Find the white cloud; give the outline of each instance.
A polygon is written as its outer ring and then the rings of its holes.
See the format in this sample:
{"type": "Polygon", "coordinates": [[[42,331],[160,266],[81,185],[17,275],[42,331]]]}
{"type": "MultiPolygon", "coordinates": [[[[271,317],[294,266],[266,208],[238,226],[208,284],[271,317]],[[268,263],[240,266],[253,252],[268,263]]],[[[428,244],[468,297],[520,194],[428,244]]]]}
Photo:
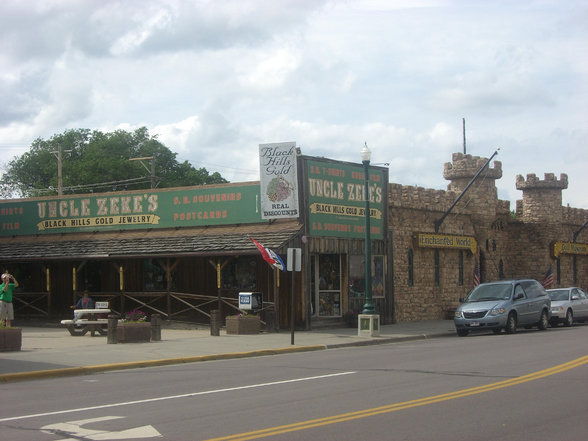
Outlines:
{"type": "Polygon", "coordinates": [[[295,72],[300,62],[299,57],[294,51],[286,49],[279,49],[272,53],[259,56],[260,59],[254,62],[253,66],[246,64],[237,68],[238,74],[237,78],[244,87],[249,87],[257,89],[271,89],[283,86],[290,75],[295,72]]]}
{"type": "Polygon", "coordinates": [[[522,196],[515,188],[515,174],[568,173],[570,187],[563,192],[564,203],[586,208],[588,130],[585,125],[588,102],[588,58],[579,56],[588,50],[588,29],[583,21],[588,9],[586,2],[522,1],[473,2],[464,0],[353,0],[271,0],[144,0],[139,3],[110,0],[30,0],[26,2],[7,0],[0,3],[0,62],[3,68],[0,74],[0,148],[5,159],[24,152],[36,137],[48,138],[73,127],[107,130],[145,126],[183,160],[188,160],[235,181],[258,179],[258,144],[295,140],[305,154],[359,162],[359,150],[367,140],[376,163],[388,163],[392,182],[442,189],[448,184],[441,175],[453,152],[462,151],[462,118],[466,117],[468,154],[487,157],[502,146],[498,159],[502,161],[504,177],[498,181],[499,195],[513,201],[522,196]]]}

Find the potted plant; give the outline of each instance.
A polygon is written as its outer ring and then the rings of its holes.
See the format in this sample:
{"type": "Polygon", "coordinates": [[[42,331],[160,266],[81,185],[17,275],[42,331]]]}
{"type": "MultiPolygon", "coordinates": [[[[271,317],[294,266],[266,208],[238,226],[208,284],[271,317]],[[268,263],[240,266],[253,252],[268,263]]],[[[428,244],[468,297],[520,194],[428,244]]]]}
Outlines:
{"type": "Polygon", "coordinates": [[[122,343],[145,342],[150,342],[151,338],[151,323],[147,321],[147,314],[140,310],[134,309],[126,314],[122,320],[117,324],[117,342],[122,343]]]}
{"type": "Polygon", "coordinates": [[[241,313],[241,314],[229,316],[226,317],[226,334],[257,334],[260,332],[261,324],[260,319],[258,315],[252,314],[241,313]]]}
{"type": "Polygon", "coordinates": [[[20,351],[22,344],[22,329],[17,327],[6,327],[3,321],[0,325],[0,352],[15,351],[20,351]]]}

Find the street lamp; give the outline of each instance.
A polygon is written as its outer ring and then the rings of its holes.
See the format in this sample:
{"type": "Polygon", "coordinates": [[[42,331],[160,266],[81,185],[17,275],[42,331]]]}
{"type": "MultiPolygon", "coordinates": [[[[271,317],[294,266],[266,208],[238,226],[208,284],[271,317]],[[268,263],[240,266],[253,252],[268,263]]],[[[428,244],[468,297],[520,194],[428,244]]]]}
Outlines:
{"type": "Polygon", "coordinates": [[[371,153],[366,142],[360,153],[364,168],[365,186],[364,184],[365,208],[365,287],[366,299],[363,308],[362,314],[375,314],[375,311],[372,299],[371,265],[371,242],[370,219],[370,208],[369,185],[369,168],[371,153]]]}

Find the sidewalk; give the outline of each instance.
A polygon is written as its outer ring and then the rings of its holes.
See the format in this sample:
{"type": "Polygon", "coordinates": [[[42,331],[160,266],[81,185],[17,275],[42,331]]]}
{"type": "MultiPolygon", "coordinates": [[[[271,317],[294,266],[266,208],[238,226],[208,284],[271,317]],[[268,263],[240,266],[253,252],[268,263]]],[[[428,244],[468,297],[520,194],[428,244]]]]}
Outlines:
{"type": "Polygon", "coordinates": [[[28,326],[22,323],[22,350],[14,352],[0,352],[0,383],[70,375],[80,375],[104,371],[230,358],[247,357],[299,351],[320,350],[348,346],[389,343],[397,341],[412,340],[455,335],[453,320],[434,320],[430,321],[410,322],[381,326],[380,337],[357,337],[357,328],[339,328],[294,332],[294,345],[291,344],[291,332],[283,329],[278,333],[262,333],[255,335],[227,335],[223,329],[218,336],[211,336],[208,327],[184,327],[180,324],[164,325],[161,331],[161,341],[146,343],[120,344],[107,344],[106,336],[93,336],[72,337],[65,328],[28,326]]]}

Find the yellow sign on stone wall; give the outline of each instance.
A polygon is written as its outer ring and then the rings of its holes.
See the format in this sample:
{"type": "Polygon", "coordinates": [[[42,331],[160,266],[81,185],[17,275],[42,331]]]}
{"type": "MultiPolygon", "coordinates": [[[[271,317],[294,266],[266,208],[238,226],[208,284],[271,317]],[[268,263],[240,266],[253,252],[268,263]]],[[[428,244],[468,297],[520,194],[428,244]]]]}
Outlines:
{"type": "Polygon", "coordinates": [[[416,245],[420,247],[435,248],[468,249],[474,254],[477,249],[477,242],[475,238],[471,236],[462,236],[441,234],[429,233],[417,233],[413,236],[416,240],[416,245]]]}
{"type": "Polygon", "coordinates": [[[553,243],[553,257],[558,258],[560,254],[588,255],[588,244],[584,243],[579,243],[565,242],[559,241],[553,243]]]}

